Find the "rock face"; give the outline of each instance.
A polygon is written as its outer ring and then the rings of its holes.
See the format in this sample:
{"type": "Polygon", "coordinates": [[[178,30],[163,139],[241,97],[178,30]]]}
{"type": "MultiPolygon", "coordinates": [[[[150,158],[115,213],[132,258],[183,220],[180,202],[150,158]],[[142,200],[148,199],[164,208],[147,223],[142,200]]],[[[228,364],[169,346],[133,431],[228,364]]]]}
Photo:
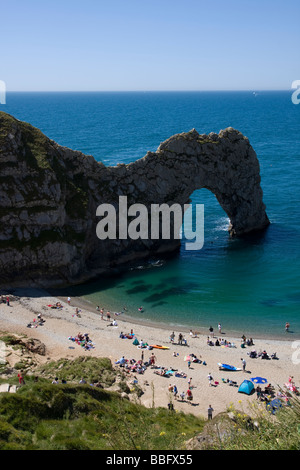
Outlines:
{"type": "Polygon", "coordinates": [[[247,138],[232,128],[228,128],[217,134],[201,135],[195,130],[173,136],[161,144],[155,152],[148,152],[145,157],[127,165],[121,163],[115,167],[107,167],[101,163],[96,162],[94,158],[61,146],[49,139],[39,130],[0,111],[0,284],[24,282],[46,286],[80,282],[124,263],[177,249],[180,243],[178,239],[163,240],[99,239],[96,235],[96,226],[100,219],[96,215],[96,208],[101,204],[113,204],[117,207],[120,195],[127,196],[128,204],[141,203],[148,207],[152,204],[187,204],[194,189],[207,188],[214,194],[230,220],[229,233],[233,236],[239,236],[254,231],[264,229],[269,223],[262,197],[259,163],[255,153],[247,138]]]}

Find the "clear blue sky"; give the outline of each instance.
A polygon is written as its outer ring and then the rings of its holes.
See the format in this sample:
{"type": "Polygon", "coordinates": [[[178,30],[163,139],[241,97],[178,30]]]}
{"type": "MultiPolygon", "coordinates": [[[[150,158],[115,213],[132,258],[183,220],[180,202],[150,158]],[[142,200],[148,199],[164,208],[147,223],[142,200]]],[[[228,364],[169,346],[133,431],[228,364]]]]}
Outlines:
{"type": "Polygon", "coordinates": [[[206,0],[35,0],[1,0],[0,7],[0,80],[4,80],[8,91],[37,91],[58,90],[62,91],[131,90],[235,90],[290,89],[292,81],[300,79],[300,0],[206,0]]]}

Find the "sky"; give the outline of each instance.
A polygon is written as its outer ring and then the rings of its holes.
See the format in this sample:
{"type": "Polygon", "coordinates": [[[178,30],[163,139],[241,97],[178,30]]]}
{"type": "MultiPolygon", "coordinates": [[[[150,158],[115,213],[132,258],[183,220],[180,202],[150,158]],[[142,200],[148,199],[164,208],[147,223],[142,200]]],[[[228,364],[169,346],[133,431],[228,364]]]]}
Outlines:
{"type": "Polygon", "coordinates": [[[135,0],[0,0],[0,80],[5,81],[6,91],[76,91],[237,90],[272,90],[291,89],[292,82],[300,79],[300,1],[288,0],[135,0]]]}

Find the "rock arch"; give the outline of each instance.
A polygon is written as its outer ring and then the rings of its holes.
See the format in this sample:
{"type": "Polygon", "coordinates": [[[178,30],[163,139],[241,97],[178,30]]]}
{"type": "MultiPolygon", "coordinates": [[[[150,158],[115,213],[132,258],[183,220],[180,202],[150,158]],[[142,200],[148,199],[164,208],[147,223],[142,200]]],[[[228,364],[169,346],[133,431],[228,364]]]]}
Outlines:
{"type": "MultiPolygon", "coordinates": [[[[228,128],[217,134],[201,135],[194,129],[187,133],[178,134],[173,136],[161,144],[155,153],[150,152],[143,158],[125,166],[124,177],[119,182],[118,187],[126,194],[131,194],[135,200],[145,200],[149,203],[153,202],[176,202],[183,205],[188,202],[191,195],[197,189],[206,188],[212,192],[230,219],[229,233],[233,236],[240,236],[250,232],[263,229],[270,223],[266,214],[261,185],[259,162],[255,152],[247,139],[238,131],[232,128],[228,128]]],[[[124,170],[122,166],[116,167],[115,177],[124,170]]]]}
{"type": "Polygon", "coordinates": [[[94,158],[61,146],[49,139],[39,130],[0,111],[0,285],[9,285],[29,282],[45,286],[81,282],[117,266],[159,253],[164,253],[178,248],[179,240],[99,240],[96,235],[96,209],[102,203],[117,204],[119,195],[126,195],[130,204],[138,202],[149,206],[153,203],[186,204],[195,189],[206,188],[214,194],[230,220],[229,232],[233,236],[241,236],[250,232],[263,229],[270,223],[266,214],[260,182],[260,172],[258,159],[247,138],[235,129],[228,128],[217,134],[200,135],[196,130],[172,136],[158,147],[157,152],[148,152],[146,156],[132,163],[108,167],[98,162],[94,158]]]}

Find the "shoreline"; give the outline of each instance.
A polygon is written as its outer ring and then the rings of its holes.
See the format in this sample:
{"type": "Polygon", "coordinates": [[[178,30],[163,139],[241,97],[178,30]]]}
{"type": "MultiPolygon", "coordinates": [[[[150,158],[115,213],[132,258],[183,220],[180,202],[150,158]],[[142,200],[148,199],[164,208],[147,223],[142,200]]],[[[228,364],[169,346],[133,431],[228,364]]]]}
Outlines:
{"type": "MultiPolygon", "coordinates": [[[[190,328],[184,325],[174,324],[169,324],[162,322],[159,323],[149,320],[138,319],[125,313],[121,317],[122,321],[133,324],[152,328],[156,328],[169,331],[173,329],[179,330],[188,335],[191,329],[199,335],[208,337],[209,333],[208,328],[200,327],[194,328],[192,324],[190,328]]],[[[284,341],[293,342],[297,340],[297,336],[296,338],[291,331],[290,333],[285,333],[286,337],[266,334],[257,334],[253,335],[256,339],[272,341],[284,341]]],[[[72,296],[72,304],[76,307],[89,310],[98,315],[95,304],[85,299],[81,296],[72,296]]],[[[240,337],[236,332],[227,329],[223,334],[232,338],[236,341],[240,341],[243,333],[242,332],[240,337]]],[[[64,302],[67,302],[67,297],[60,295],[56,295],[57,290],[50,289],[46,290],[55,297],[64,302]]],[[[213,328],[217,337],[218,335],[217,328],[213,328]]]]}
{"type": "Polygon", "coordinates": [[[200,334],[196,337],[191,337],[188,331],[171,327],[139,324],[121,315],[115,317],[111,314],[111,320],[116,319],[118,326],[111,326],[109,321],[103,320],[98,312],[80,298],[71,298],[70,306],[64,298],[54,297],[49,291],[31,288],[27,289],[14,289],[14,296],[9,307],[5,304],[0,304],[0,331],[21,334],[38,339],[46,345],[46,356],[39,361],[56,360],[61,358],[74,359],[79,356],[109,357],[114,367],[120,367],[114,363],[124,355],[126,359],[140,360],[142,351],[146,362],[154,352],[156,358],[156,367],[163,367],[185,373],[186,378],[176,377],[174,373],[168,378],[156,374],[154,369],[148,367],[143,374],[129,374],[130,379],[136,377],[144,393],[140,398],[141,404],[150,407],[153,401],[152,382],[155,392],[155,406],[166,407],[172,398],[176,410],[206,417],[207,408],[210,403],[214,409],[214,414],[225,411],[232,403],[237,409],[249,407],[251,403],[257,403],[256,394],[249,396],[238,392],[238,388],[230,386],[222,380],[235,380],[239,385],[244,379],[248,380],[257,376],[264,377],[279,390],[287,382],[290,375],[294,376],[296,386],[300,385],[299,365],[293,362],[292,356],[295,351],[289,340],[260,339],[254,338],[254,346],[240,347],[241,339],[215,332],[214,339],[220,336],[233,343],[237,347],[211,346],[207,344],[207,334],[200,334]],[[168,387],[172,384],[177,384],[179,393],[188,391],[188,378],[192,378],[194,400],[192,404],[171,397],[168,387]],[[156,344],[167,346],[167,350],[153,349],[140,349],[132,344],[134,339],[120,339],[120,333],[128,334],[131,329],[134,333],[136,338],[150,345],[156,344]],[[69,337],[76,336],[79,332],[88,333],[95,347],[88,351],[70,341],[69,337]],[[258,352],[265,349],[269,355],[276,352],[279,360],[250,359],[249,354],[253,348],[258,352]],[[241,358],[246,359],[246,370],[230,372],[219,369],[218,363],[230,364],[241,369],[241,358]],[[43,326],[32,329],[27,326],[39,312],[46,321],[43,326]],[[194,353],[202,362],[193,364],[189,367],[185,357],[194,353]],[[188,346],[176,344],[179,332],[185,334],[188,346]],[[59,300],[64,308],[58,309],[49,308],[59,300]],[[215,384],[210,386],[207,374],[212,374],[215,384]],[[175,343],[170,343],[170,333],[175,330],[175,343]],[[75,317],[76,306],[81,310],[80,317],[75,317]]]}

